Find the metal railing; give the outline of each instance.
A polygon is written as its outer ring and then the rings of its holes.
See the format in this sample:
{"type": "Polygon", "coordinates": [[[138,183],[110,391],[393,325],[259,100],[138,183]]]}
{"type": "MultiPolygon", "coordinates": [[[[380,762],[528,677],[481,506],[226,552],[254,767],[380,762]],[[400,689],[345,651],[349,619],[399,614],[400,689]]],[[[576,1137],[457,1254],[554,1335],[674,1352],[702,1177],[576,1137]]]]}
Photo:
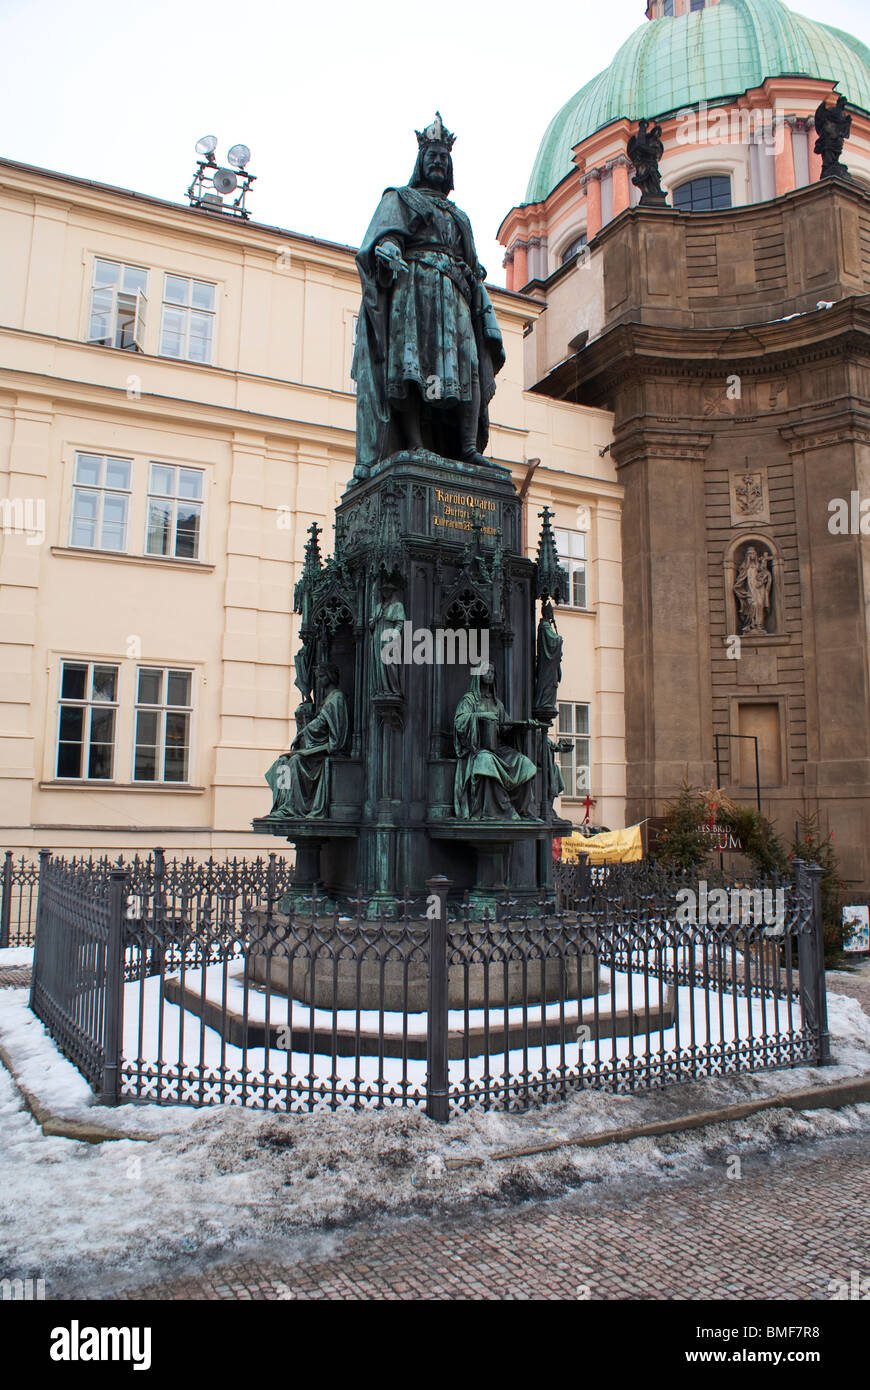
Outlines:
{"type": "Polygon", "coordinates": [[[33,946],[36,921],[36,901],[39,876],[38,860],[28,859],[22,854],[16,865],[12,850],[7,850],[4,855],[0,875],[0,948],[33,946]]]}
{"type": "Polygon", "coordinates": [[[217,865],[166,864],[160,852],[132,864],[72,864],[43,853],[31,1005],[104,1102],[134,1099],[199,1105],[227,1103],[291,1111],[417,1105],[438,1121],[471,1107],[518,1109],[592,1088],[625,1092],[685,1079],[829,1061],[817,867],[797,862],[795,880],[776,880],[783,910],[774,928],[757,921],[687,923],[677,915],[680,889],[699,890],[700,881],[690,875],[651,873],[646,865],[618,866],[632,872],[559,875],[559,898],[524,909],[506,896],[497,904],[456,903],[447,879],[432,879],[427,899],[399,901],[390,912],[357,898],[343,905],[295,891],[286,862],[277,858],[217,865]]]}

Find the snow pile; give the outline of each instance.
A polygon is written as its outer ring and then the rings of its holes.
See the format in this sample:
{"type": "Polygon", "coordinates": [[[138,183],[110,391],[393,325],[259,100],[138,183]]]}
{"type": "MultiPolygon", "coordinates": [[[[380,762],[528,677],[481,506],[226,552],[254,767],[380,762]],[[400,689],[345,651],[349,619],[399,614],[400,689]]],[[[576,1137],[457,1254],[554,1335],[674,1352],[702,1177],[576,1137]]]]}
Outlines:
{"type": "MultiPolygon", "coordinates": [[[[219,1260],[279,1250],[284,1260],[328,1253],[337,1244],[341,1228],[365,1218],[480,1209],[481,1204],[555,1195],[587,1184],[591,1194],[621,1184],[683,1177],[710,1163],[723,1164],[736,1152],[767,1152],[786,1143],[870,1131],[870,1106],[801,1115],[777,1109],[730,1125],[595,1149],[565,1148],[531,1157],[452,1169],[449,1161],[462,1154],[483,1153],[507,1142],[546,1140],[576,1131],[579,1103],[553,1108],[546,1119],[475,1113],[439,1128],[418,1110],[273,1116],[239,1110],[204,1110],[182,1134],[165,1134],[150,1145],[131,1141],[90,1145],[43,1136],[18,1104],[8,1075],[0,1070],[0,1120],[4,1157],[4,1211],[0,1234],[0,1265],[7,1277],[44,1277],[49,1297],[101,1296],[154,1281],[171,1265],[173,1278],[219,1260]]],[[[640,1108],[636,1098],[589,1096],[581,1098],[586,1123],[632,1119],[640,1108]]]]}
{"type": "Polygon", "coordinates": [[[494,1159],[497,1150],[549,1142],[701,1111],[870,1072],[870,1022],[851,998],[828,996],[835,1066],[722,1077],[623,1096],[586,1090],[567,1101],[519,1114],[474,1111],[437,1126],[418,1108],[273,1115],[224,1105],[202,1109],[125,1105],[113,1111],[94,1106],[90,1091],[28,1011],[26,990],[0,992],[0,1041],[27,1087],[59,1114],[154,1135],[152,1143],[125,1140],[94,1145],[44,1136],[24,1107],[9,1074],[0,1066],[0,1149],[3,1153],[0,1267],[5,1277],[42,1277],[49,1297],[100,1296],[146,1283],[171,1265],[174,1278],[214,1261],[279,1248],[283,1260],[330,1253],[344,1227],[367,1218],[480,1209],[481,1203],[525,1200],[583,1187],[591,1199],[621,1183],[679,1178],[739,1154],[767,1154],[784,1145],[870,1132],[870,1105],[802,1113],[774,1108],[737,1122],[598,1148],[564,1147],[525,1158],[494,1159]]]}
{"type": "MultiPolygon", "coordinates": [[[[0,1044],[9,1060],[22,1087],[53,1115],[80,1123],[97,1123],[102,1127],[126,1132],[147,1134],[182,1128],[196,1120],[197,1112],[186,1106],[167,1107],[127,1105],[111,1109],[100,1105],[88,1083],[75,1066],[60,1053],[41,1022],[28,1008],[29,991],[21,989],[3,989],[0,993],[0,1044]]],[[[7,1075],[1,1066],[0,1075],[7,1075]]]]}
{"type": "Polygon", "coordinates": [[[33,947],[13,947],[0,949],[0,971],[7,968],[14,967],[28,966],[32,965],[33,955],[33,947]]]}

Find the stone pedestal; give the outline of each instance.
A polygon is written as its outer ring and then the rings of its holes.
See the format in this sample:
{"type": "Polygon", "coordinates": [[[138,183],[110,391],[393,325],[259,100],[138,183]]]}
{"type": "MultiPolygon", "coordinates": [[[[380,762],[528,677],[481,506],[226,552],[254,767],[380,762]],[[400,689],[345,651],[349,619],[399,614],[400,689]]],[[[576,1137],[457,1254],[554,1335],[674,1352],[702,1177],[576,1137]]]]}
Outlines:
{"type": "Polygon", "coordinates": [[[504,890],[527,906],[552,893],[552,839],[570,833],[570,825],[553,816],[545,728],[518,728],[509,737],[537,768],[528,817],[488,822],[457,819],[453,808],[457,765],[452,722],[484,640],[496,675],[496,694],[515,723],[533,720],[536,625],[536,565],[523,554],[520,502],[508,471],[500,466],[465,464],[421,450],[399,453],[375,466],[366,480],[352,482],[337,509],[335,555],[323,564],[316,539],[309,548],[300,609],[303,613],[302,638],[312,659],[337,665],[351,726],[346,747],[328,759],[329,796],[326,814],[317,818],[256,819],[255,832],[285,837],[297,848],[297,898],[314,887],[334,903],[363,896],[376,916],[407,895],[425,900],[427,879],[440,874],[450,879],[454,899],[469,891],[477,911],[491,910],[504,890]],[[405,618],[397,692],[385,693],[381,657],[372,629],[384,578],[390,578],[405,618]]]}
{"type": "MultiPolygon", "coordinates": [[[[356,1009],[422,1013],[427,1012],[429,968],[425,962],[405,964],[403,957],[410,954],[402,923],[387,923],[376,950],[357,964],[356,949],[345,945],[359,936],[353,929],[332,931],[326,923],[318,927],[318,955],[313,959],[295,953],[292,964],[287,954],[281,954],[289,920],[281,914],[273,914],[274,928],[262,935],[263,953],[248,956],[248,981],[285,1000],[289,996],[299,1002],[323,1010],[356,1009]],[[396,933],[396,958],[380,965],[391,930],[396,933]]],[[[592,955],[572,959],[567,969],[558,960],[520,961],[500,962],[448,967],[448,1002],[450,1009],[462,1009],[466,1006],[465,980],[468,975],[468,1008],[478,1009],[521,1005],[524,987],[529,1004],[590,997],[597,991],[597,973],[592,955]]],[[[482,923],[471,928],[471,939],[485,951],[487,927],[482,923]]],[[[413,924],[423,935],[428,927],[423,919],[413,924]]],[[[529,919],[527,928],[534,930],[536,922],[529,919]]],[[[286,1005],[276,1003],[276,1012],[286,1005]]]]}
{"type": "MultiPolygon", "coordinates": [[[[276,978],[277,957],[273,957],[269,989],[256,978],[265,974],[265,957],[252,957],[247,981],[248,1011],[227,1005],[220,979],[205,985],[196,976],[166,978],[165,998],[196,1016],[233,1046],[249,1049],[268,1047],[274,1055],[288,1049],[303,1056],[310,1051],[332,1053],[337,1057],[388,1057],[427,1061],[426,988],[418,973],[409,982],[409,1018],[402,1014],[404,991],[400,979],[388,978],[383,1015],[377,1010],[381,992],[370,971],[363,978],[363,1009],[371,1005],[376,1017],[357,1026],[355,969],[339,974],[338,988],[323,987],[315,972],[313,987],[315,1014],[300,999],[296,981],[311,1000],[312,982],[305,985],[302,970],[294,970],[293,999],[279,991],[276,978]],[[344,999],[349,1009],[342,1015],[336,1011],[344,999]],[[259,1007],[250,1001],[259,994],[259,1007]]],[[[660,997],[648,1007],[612,1009],[609,989],[598,994],[591,959],[582,965],[579,998],[576,988],[555,995],[564,1005],[554,1008],[548,969],[545,989],[540,970],[529,978],[528,1009],[520,1011],[521,989],[517,972],[510,966],[505,1008],[502,966],[490,966],[488,1028],[484,1020],[483,965],[469,980],[469,1008],[475,1010],[464,1027],[464,984],[450,972],[448,1007],[462,1012],[460,1026],[449,1026],[447,1039],[448,1059],[475,1058],[487,1052],[496,1057],[514,1049],[535,1049],[544,1045],[575,1049],[578,1045],[578,1018],[592,1039],[597,1037],[609,1043],[622,1036],[654,1034],[674,1026],[675,991],[662,985],[660,997]],[[551,1002],[547,1011],[541,1001],[542,994],[551,1002]]],[[[243,979],[244,965],[236,962],[239,981],[243,979]]],[[[332,980],[332,964],[323,977],[332,980]]]]}

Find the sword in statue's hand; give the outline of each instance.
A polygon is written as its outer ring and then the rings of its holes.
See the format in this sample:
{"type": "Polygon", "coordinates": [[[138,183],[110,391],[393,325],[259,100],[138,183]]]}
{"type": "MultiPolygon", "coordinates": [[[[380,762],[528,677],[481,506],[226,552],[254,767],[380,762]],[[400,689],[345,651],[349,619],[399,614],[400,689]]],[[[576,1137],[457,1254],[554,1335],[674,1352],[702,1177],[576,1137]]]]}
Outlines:
{"type": "Polygon", "coordinates": [[[406,273],[408,269],[407,265],[395,243],[386,241],[375,247],[374,254],[383,267],[389,270],[393,281],[397,278],[400,273],[406,273]]]}

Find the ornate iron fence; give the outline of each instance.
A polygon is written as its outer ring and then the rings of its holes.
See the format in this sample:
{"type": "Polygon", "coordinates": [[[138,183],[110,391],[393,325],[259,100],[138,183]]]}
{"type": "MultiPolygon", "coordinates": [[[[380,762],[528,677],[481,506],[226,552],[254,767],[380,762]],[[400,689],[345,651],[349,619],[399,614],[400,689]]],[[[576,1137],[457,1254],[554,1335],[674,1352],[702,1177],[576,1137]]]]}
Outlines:
{"type": "MultiPolygon", "coordinates": [[[[166,891],[179,900],[180,910],[195,917],[208,896],[221,903],[223,912],[230,914],[265,882],[266,860],[262,858],[253,861],[235,857],[224,860],[166,860],[163,849],[158,848],[146,856],[134,855],[125,862],[130,876],[130,893],[138,896],[144,884],[148,893],[153,880],[159,895],[160,879],[164,879],[166,891]]],[[[16,863],[13,850],[6,850],[0,868],[0,947],[34,946],[37,915],[37,900],[40,871],[38,858],[28,858],[22,853],[16,863]]],[[[73,858],[66,862],[85,867],[95,874],[106,875],[115,864],[124,866],[125,859],[91,855],[73,858]]],[[[284,860],[278,859],[279,882],[289,882],[292,871],[284,860]]],[[[128,911],[128,917],[135,913],[135,902],[128,911]]]]}
{"type": "Polygon", "coordinates": [[[4,856],[0,878],[0,948],[33,946],[36,921],[36,902],[39,873],[38,862],[21,855],[16,865],[12,850],[7,850],[4,856]]]}
{"type": "MultiPolygon", "coordinates": [[[[655,875],[644,866],[619,866],[630,873],[560,876],[558,898],[526,909],[506,898],[483,909],[453,902],[447,880],[431,879],[427,900],[399,902],[390,913],[357,899],[343,905],[297,894],[284,860],[201,865],[166,863],[160,852],[129,865],[75,865],[43,855],[32,1006],[102,1099],[196,1104],[229,1103],[291,1111],[421,1105],[435,1120],[474,1106],[517,1109],[592,1088],[624,1091],[733,1072],[829,1060],[817,868],[797,863],[795,879],[753,886],[779,892],[777,920],[686,920],[683,893],[703,894],[703,882],[689,875],[655,875]]],[[[746,885],[718,882],[727,908],[746,885]]]]}
{"type": "Polygon", "coordinates": [[[39,900],[30,1005],[64,1052],[107,1103],[117,1102],[123,996],[124,908],[128,874],[122,867],[111,868],[107,863],[64,862],[40,852],[39,900]]]}

